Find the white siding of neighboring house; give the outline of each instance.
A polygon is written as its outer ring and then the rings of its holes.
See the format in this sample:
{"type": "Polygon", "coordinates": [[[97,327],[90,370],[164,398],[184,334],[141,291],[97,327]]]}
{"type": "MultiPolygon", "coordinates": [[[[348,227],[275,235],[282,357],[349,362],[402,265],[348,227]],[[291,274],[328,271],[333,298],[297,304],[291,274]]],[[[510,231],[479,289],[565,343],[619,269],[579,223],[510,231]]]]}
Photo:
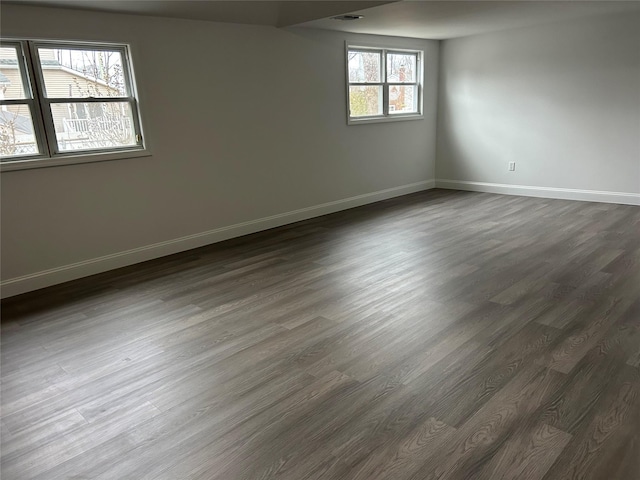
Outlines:
{"type": "MultiPolygon", "coordinates": [[[[84,97],[89,95],[89,91],[94,92],[96,87],[101,96],[117,96],[117,90],[74,73],[65,68],[53,66],[54,67],[44,67],[43,71],[48,97],[84,97]]],[[[6,99],[20,98],[23,94],[21,88],[21,78],[18,69],[14,66],[3,65],[0,70],[11,83],[7,88],[5,94],[6,99]]],[[[63,129],[63,119],[73,118],[67,105],[54,105],[52,109],[56,129],[60,131],[63,129]]],[[[26,114],[28,110],[23,106],[7,106],[6,110],[22,115],[26,114]]]]}
{"type": "Polygon", "coordinates": [[[21,87],[21,80],[18,69],[5,66],[0,67],[0,72],[11,82],[6,88],[4,96],[5,99],[14,99],[23,97],[23,93],[21,87]]]}

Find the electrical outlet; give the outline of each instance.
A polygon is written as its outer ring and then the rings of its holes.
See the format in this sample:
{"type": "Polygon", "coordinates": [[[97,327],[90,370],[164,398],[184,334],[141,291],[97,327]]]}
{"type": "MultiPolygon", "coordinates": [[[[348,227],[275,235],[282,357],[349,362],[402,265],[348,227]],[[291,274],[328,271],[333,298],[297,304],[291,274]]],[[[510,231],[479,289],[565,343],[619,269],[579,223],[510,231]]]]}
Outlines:
{"type": "Polygon", "coordinates": [[[515,171],[515,166],[516,166],[515,162],[509,162],[508,165],[508,170],[511,171],[515,171]]]}

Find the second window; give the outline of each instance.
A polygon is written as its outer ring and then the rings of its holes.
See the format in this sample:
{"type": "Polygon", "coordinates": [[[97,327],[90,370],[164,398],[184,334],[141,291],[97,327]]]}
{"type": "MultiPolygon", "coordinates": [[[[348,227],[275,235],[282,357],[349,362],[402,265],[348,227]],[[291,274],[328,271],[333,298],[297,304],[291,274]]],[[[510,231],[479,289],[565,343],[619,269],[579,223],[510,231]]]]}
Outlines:
{"type": "Polygon", "coordinates": [[[398,119],[410,117],[419,117],[421,113],[421,52],[415,51],[349,46],[347,52],[348,95],[348,119],[354,123],[364,120],[373,120],[398,119]]]}

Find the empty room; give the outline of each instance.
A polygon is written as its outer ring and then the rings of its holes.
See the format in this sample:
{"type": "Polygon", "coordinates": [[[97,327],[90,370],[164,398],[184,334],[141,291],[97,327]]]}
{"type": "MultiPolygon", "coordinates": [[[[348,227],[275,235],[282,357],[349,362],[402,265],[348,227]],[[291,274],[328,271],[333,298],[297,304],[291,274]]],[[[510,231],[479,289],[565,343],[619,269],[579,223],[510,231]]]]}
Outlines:
{"type": "Polygon", "coordinates": [[[2,0],[0,7],[0,177],[1,182],[0,475],[1,480],[578,480],[640,480],[640,1],[310,1],[2,0]]]}

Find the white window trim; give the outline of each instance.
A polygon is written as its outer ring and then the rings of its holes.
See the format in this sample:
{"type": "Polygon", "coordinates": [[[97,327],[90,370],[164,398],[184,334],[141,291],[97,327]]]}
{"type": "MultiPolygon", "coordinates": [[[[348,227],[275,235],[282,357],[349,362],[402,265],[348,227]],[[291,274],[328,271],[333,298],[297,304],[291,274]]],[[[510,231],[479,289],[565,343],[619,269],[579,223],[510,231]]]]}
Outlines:
{"type": "Polygon", "coordinates": [[[53,157],[30,157],[26,158],[16,157],[16,160],[6,160],[0,163],[0,172],[4,172],[40,168],[57,167],[61,166],[129,159],[152,156],[151,152],[147,149],[129,149],[131,150],[105,151],[100,151],[93,153],[84,152],[81,154],[67,155],[69,156],[61,155],[53,157]]]}
{"type": "Polygon", "coordinates": [[[151,156],[140,119],[139,102],[130,54],[130,47],[126,44],[118,43],[83,41],[69,41],[11,38],[1,38],[2,44],[16,48],[18,57],[18,67],[22,77],[26,99],[11,102],[30,105],[35,138],[40,154],[0,158],[0,172],[97,162],[151,156]],[[47,98],[44,94],[44,82],[42,68],[35,68],[39,64],[38,47],[63,48],[79,48],[86,47],[98,50],[118,50],[122,55],[125,79],[129,92],[128,97],[106,97],[108,102],[119,101],[130,104],[138,144],[123,148],[69,151],[60,151],[57,145],[56,134],[49,106],[51,103],[78,102],[102,102],[105,98],[47,98]]]}
{"type": "MultiPolygon", "coordinates": [[[[383,46],[381,45],[365,44],[361,43],[353,44],[345,42],[345,67],[346,103],[347,125],[358,125],[376,123],[381,123],[424,119],[423,102],[423,86],[424,54],[423,50],[403,48],[397,48],[387,45],[383,46]],[[372,85],[382,85],[383,91],[383,115],[352,117],[350,113],[350,85],[357,84],[350,82],[349,75],[349,50],[367,50],[380,51],[382,56],[381,72],[383,76],[380,83],[373,82],[372,85]],[[405,52],[417,55],[416,80],[418,95],[417,105],[418,113],[396,114],[390,114],[388,111],[389,98],[388,100],[387,86],[397,84],[393,82],[387,82],[386,59],[387,53],[400,53],[405,52]]],[[[414,85],[414,83],[410,83],[407,85],[414,85]]]]}

